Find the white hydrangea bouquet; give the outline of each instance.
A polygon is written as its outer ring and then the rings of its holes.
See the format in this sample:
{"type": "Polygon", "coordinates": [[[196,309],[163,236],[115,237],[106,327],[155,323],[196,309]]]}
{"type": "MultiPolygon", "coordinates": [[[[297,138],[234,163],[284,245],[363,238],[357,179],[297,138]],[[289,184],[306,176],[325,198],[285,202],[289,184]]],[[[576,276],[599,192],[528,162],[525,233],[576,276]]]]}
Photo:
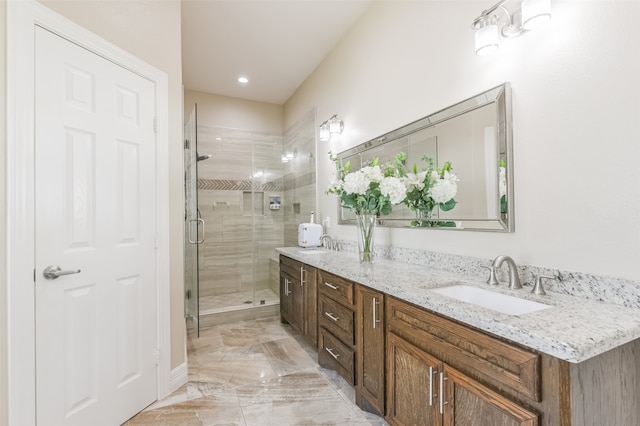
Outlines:
{"type": "Polygon", "coordinates": [[[457,193],[457,184],[459,180],[453,171],[451,163],[447,161],[441,168],[436,168],[432,159],[428,157],[422,157],[427,164],[427,168],[420,171],[415,163],[412,172],[405,172],[402,166],[407,157],[402,153],[397,157],[397,170],[402,177],[406,188],[406,197],[403,203],[415,212],[418,220],[412,221],[413,226],[427,227],[440,226],[450,227],[455,226],[454,222],[430,220],[434,208],[438,207],[443,211],[448,211],[454,208],[457,203],[454,198],[457,193]]]}
{"type": "Polygon", "coordinates": [[[406,197],[406,186],[397,169],[390,163],[381,168],[378,157],[372,163],[352,172],[350,168],[350,161],[341,166],[340,160],[329,152],[330,158],[336,165],[336,177],[326,192],[339,196],[342,207],[353,210],[356,215],[360,261],[364,263],[372,263],[374,259],[374,233],[378,216],[391,214],[392,206],[403,203],[406,197]]]}
{"type": "Polygon", "coordinates": [[[406,187],[396,168],[390,163],[381,168],[378,157],[371,164],[352,172],[350,168],[350,161],[341,166],[338,158],[329,152],[330,158],[336,165],[336,177],[326,192],[337,195],[340,199],[343,207],[353,210],[356,215],[370,214],[381,215],[387,215],[391,213],[393,205],[401,204],[406,198],[406,187]]]}

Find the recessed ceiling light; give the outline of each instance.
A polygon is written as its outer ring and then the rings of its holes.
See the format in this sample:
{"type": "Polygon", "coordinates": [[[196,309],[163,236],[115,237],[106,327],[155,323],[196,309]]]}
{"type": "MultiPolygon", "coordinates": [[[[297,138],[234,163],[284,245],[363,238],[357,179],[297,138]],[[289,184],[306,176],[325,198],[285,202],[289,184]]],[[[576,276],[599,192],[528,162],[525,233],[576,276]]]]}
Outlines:
{"type": "Polygon", "coordinates": [[[243,84],[249,83],[247,82],[249,81],[247,77],[242,76],[238,78],[238,82],[242,83],[243,84]]]}

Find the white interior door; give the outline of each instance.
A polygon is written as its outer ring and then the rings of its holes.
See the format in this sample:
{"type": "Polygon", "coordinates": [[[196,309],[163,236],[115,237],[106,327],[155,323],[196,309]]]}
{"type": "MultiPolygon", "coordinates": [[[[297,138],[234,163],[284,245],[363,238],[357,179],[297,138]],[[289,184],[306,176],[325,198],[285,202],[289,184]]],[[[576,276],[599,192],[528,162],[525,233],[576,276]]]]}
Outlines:
{"type": "Polygon", "coordinates": [[[154,87],[151,82],[81,47],[43,29],[36,28],[35,188],[36,386],[37,421],[39,425],[118,425],[155,400],[157,393],[157,294],[155,255],[156,203],[155,160],[156,156],[154,124],[155,110],[154,87]],[[47,280],[42,272],[51,265],[59,266],[64,271],[79,272],[47,280]]]}

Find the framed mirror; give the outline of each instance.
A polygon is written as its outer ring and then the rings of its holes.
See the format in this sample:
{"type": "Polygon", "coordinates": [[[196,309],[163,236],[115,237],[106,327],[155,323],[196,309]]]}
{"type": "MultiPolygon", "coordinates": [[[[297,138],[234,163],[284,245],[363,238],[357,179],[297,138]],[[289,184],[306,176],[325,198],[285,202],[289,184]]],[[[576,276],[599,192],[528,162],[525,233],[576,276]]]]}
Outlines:
{"type": "MultiPolygon", "coordinates": [[[[510,86],[508,82],[456,104],[338,154],[339,161],[343,165],[350,161],[350,169],[354,171],[371,163],[375,158],[379,158],[379,163],[394,162],[399,151],[406,153],[405,169],[411,171],[415,165],[418,171],[426,169],[428,165],[422,158],[432,158],[435,167],[440,168],[449,161],[458,179],[455,207],[447,212],[435,207],[428,222],[428,229],[435,229],[514,232],[513,169],[510,86]]],[[[416,220],[416,213],[403,205],[395,205],[391,214],[379,217],[379,226],[424,228],[424,222],[416,220]]],[[[355,215],[351,210],[341,207],[338,199],[339,224],[355,224],[355,215]]]]}

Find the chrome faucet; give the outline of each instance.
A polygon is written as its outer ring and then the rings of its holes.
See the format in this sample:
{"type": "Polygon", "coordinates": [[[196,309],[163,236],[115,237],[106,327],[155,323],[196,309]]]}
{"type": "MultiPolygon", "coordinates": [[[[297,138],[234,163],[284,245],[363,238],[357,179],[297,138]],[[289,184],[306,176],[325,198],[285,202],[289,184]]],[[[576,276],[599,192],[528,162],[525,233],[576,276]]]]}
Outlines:
{"type": "Polygon", "coordinates": [[[330,235],[326,234],[322,234],[324,235],[321,235],[320,240],[324,248],[333,249],[334,246],[333,241],[330,235]],[[328,244],[327,242],[328,239],[328,244]]]}
{"type": "Polygon", "coordinates": [[[509,289],[521,289],[522,287],[517,269],[517,266],[515,262],[511,257],[504,255],[498,255],[493,261],[491,265],[494,268],[499,268],[505,261],[509,268],[509,289]]]}

